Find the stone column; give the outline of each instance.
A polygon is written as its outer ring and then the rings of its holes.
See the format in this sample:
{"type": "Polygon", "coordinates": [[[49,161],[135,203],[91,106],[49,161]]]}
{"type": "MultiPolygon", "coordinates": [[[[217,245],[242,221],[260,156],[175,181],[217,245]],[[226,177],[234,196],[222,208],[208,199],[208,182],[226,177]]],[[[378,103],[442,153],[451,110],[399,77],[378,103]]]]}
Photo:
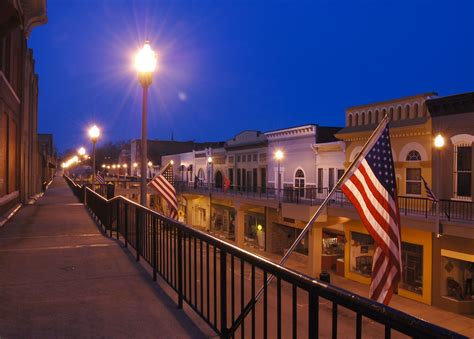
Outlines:
{"type": "Polygon", "coordinates": [[[320,227],[313,226],[309,233],[309,243],[308,245],[309,249],[308,268],[308,272],[311,277],[319,278],[319,274],[321,273],[322,251],[322,228],[320,227]]]}
{"type": "Polygon", "coordinates": [[[235,209],[236,209],[235,226],[235,241],[237,246],[243,248],[244,244],[244,237],[245,231],[244,227],[245,219],[245,213],[243,209],[242,209],[240,205],[236,204],[235,209]]]}

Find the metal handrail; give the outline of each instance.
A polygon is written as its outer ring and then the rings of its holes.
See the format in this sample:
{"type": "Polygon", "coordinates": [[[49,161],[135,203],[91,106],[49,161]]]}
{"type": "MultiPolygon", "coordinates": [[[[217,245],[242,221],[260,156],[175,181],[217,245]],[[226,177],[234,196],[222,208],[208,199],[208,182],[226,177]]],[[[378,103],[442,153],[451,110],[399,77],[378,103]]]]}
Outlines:
{"type": "MultiPolygon", "coordinates": [[[[385,329],[385,338],[389,337],[392,329],[416,337],[465,338],[456,333],[357,295],[281,266],[214,237],[208,234],[171,219],[121,196],[108,200],[87,187],[83,187],[85,204],[101,226],[104,232],[122,239],[125,246],[135,247],[137,260],[144,259],[152,266],[154,281],[158,273],[176,292],[178,297],[178,306],[182,307],[184,301],[218,334],[224,338],[231,337],[238,315],[234,313],[237,303],[235,299],[235,281],[241,279],[241,289],[245,287],[243,280],[245,273],[244,266],[251,267],[251,284],[252,292],[249,300],[244,300],[245,293],[240,293],[241,305],[255,298],[256,270],[263,273],[264,279],[270,274],[276,276],[277,312],[277,338],[282,336],[282,323],[289,323],[289,319],[281,319],[281,288],[283,282],[292,286],[292,310],[293,314],[292,331],[294,337],[298,336],[298,324],[294,321],[298,313],[296,306],[298,291],[302,290],[307,292],[308,304],[308,336],[315,339],[321,330],[318,325],[319,313],[319,297],[332,301],[332,333],[337,337],[338,306],[342,306],[356,313],[356,337],[361,338],[363,324],[362,319],[365,317],[383,325],[385,329]]],[[[244,325],[251,323],[250,332],[255,335],[256,327],[261,325],[265,338],[271,315],[267,312],[268,298],[267,294],[274,292],[265,290],[263,320],[263,324],[255,322],[255,309],[253,309],[244,325]]],[[[238,327],[242,334],[248,333],[243,328],[238,327]]]]}

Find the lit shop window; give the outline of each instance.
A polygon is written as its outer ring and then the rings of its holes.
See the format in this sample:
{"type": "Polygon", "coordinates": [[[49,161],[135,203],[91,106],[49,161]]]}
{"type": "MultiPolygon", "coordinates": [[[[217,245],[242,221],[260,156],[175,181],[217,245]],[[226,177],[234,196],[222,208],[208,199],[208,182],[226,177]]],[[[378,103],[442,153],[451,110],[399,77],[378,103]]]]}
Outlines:
{"type": "Polygon", "coordinates": [[[372,264],[372,260],[375,248],[374,241],[370,235],[360,233],[356,232],[351,232],[350,255],[350,271],[354,272],[367,277],[371,277],[372,264]]]}
{"type": "Polygon", "coordinates": [[[441,268],[442,268],[441,279],[441,287],[443,296],[460,301],[467,300],[474,300],[473,285],[474,263],[458,259],[447,257],[442,257],[441,268]]]}

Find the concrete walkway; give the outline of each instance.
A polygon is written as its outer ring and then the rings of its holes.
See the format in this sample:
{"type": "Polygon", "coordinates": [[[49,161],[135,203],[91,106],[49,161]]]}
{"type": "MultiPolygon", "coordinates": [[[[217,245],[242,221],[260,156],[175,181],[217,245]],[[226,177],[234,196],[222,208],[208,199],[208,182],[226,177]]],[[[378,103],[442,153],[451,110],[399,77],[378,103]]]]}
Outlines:
{"type": "Polygon", "coordinates": [[[0,338],[106,337],[173,338],[197,338],[205,336],[182,311],[178,310],[175,301],[170,299],[151,279],[145,269],[134,261],[132,256],[116,242],[103,236],[89,216],[83,205],[79,204],[61,177],[56,177],[46,194],[34,205],[23,207],[0,231],[0,338]]]}

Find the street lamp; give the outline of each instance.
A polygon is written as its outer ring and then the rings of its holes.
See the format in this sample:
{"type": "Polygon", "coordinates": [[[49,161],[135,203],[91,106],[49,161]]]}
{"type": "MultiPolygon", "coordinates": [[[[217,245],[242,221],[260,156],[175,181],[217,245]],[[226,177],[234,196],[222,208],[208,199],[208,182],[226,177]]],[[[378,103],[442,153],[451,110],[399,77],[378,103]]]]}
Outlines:
{"type": "Polygon", "coordinates": [[[84,147],[80,147],[78,150],[78,154],[81,156],[84,156],[86,153],[86,151],[84,147]]]}
{"type": "Polygon", "coordinates": [[[98,127],[95,125],[89,129],[89,136],[92,142],[93,146],[92,165],[92,183],[94,186],[95,182],[96,174],[95,167],[96,147],[96,142],[100,135],[100,131],[98,127]]]}
{"type": "Polygon", "coordinates": [[[437,197],[438,201],[436,201],[436,216],[437,234],[438,238],[440,236],[442,232],[440,226],[439,205],[439,201],[441,194],[441,158],[441,151],[444,146],[445,142],[445,141],[444,137],[440,134],[439,134],[435,137],[434,141],[434,145],[437,150],[437,155],[436,178],[436,189],[437,197]]]}
{"type": "Polygon", "coordinates": [[[279,149],[274,153],[274,157],[277,161],[278,165],[278,176],[277,180],[278,196],[278,200],[280,203],[281,197],[280,191],[281,187],[281,171],[280,173],[281,167],[281,160],[282,160],[284,156],[283,152],[279,149]]]}
{"type": "Polygon", "coordinates": [[[152,177],[151,176],[152,174],[151,170],[152,170],[153,163],[150,161],[149,160],[147,164],[148,168],[148,176],[152,177]]]}
{"type": "Polygon", "coordinates": [[[208,184],[209,192],[211,189],[212,175],[212,171],[213,159],[210,155],[207,160],[208,166],[208,184]]]}
{"type": "Polygon", "coordinates": [[[147,178],[147,165],[146,167],[147,159],[147,100],[148,88],[152,82],[152,75],[156,68],[157,62],[157,58],[148,41],[146,41],[142,49],[137,54],[135,58],[135,67],[138,73],[138,78],[143,89],[142,110],[142,125],[141,148],[141,175],[140,198],[141,205],[146,206],[147,178]]]}
{"type": "Polygon", "coordinates": [[[125,170],[125,178],[128,174],[127,170],[128,171],[127,169],[128,165],[127,164],[123,164],[122,166],[125,170]]]}

